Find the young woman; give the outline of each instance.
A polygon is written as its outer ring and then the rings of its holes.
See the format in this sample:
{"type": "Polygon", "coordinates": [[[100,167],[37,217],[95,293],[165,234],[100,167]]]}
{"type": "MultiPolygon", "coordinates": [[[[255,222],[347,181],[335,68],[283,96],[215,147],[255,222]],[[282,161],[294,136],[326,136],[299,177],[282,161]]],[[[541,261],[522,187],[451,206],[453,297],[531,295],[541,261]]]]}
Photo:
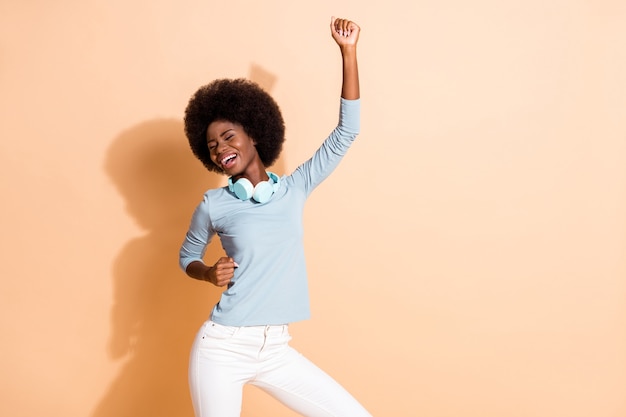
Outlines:
{"type": "Polygon", "coordinates": [[[290,175],[281,177],[267,170],[278,158],[284,139],[284,123],[279,108],[273,99],[257,85],[244,79],[220,79],[200,88],[190,100],[185,113],[185,130],[194,154],[208,169],[228,176],[228,186],[207,191],[195,211],[180,253],[180,264],[189,276],[226,288],[208,320],[201,327],[192,348],[189,371],[190,388],[196,417],[240,417],[243,385],[248,383],[258,386],[298,413],[310,417],[364,417],[370,415],[350,394],[329,376],[289,346],[288,324],[310,317],[303,242],[302,214],[305,201],[314,188],[329,175],[338,164],[359,132],[360,98],[356,50],[360,29],[353,21],[331,18],[331,35],[341,50],[343,70],[339,123],[311,158],[300,166],[290,175]],[[215,234],[219,237],[226,254],[210,267],[202,261],[206,247],[215,234]]]}

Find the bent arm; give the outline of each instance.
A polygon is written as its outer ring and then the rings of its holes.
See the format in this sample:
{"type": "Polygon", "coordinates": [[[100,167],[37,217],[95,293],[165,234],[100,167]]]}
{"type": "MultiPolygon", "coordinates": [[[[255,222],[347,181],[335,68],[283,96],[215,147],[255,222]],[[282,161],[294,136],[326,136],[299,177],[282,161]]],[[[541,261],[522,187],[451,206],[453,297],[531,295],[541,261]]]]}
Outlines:
{"type": "Polygon", "coordinates": [[[203,260],[207,246],[216,232],[211,227],[208,199],[208,195],[206,193],[203,200],[195,209],[189,228],[179,252],[179,262],[180,266],[189,277],[196,279],[210,282],[217,286],[224,286],[229,284],[234,275],[234,269],[238,266],[231,257],[222,257],[212,266],[206,265],[203,260]]]}

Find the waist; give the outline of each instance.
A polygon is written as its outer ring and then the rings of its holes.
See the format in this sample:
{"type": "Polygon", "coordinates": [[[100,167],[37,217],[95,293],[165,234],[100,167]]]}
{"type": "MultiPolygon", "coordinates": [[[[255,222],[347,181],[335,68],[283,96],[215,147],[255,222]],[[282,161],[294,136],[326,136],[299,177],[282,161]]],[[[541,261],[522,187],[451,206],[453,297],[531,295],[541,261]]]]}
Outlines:
{"type": "Polygon", "coordinates": [[[271,325],[238,326],[233,326],[223,325],[212,320],[208,320],[205,324],[209,327],[219,328],[227,333],[234,335],[237,334],[241,335],[260,336],[272,336],[289,335],[289,324],[271,325]]]}

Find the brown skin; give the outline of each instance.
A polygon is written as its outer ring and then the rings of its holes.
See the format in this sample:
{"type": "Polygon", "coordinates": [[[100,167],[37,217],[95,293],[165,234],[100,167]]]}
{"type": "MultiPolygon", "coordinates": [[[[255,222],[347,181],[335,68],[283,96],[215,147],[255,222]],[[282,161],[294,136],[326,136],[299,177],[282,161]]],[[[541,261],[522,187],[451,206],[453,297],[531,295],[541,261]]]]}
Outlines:
{"type": "Polygon", "coordinates": [[[358,72],[356,48],[360,32],[360,27],[355,23],[346,19],[338,19],[333,17],[330,24],[331,34],[333,38],[340,48],[342,56],[343,74],[342,92],[341,97],[348,100],[360,99],[359,77],[358,72]]]}
{"type": "Polygon", "coordinates": [[[207,142],[211,159],[218,167],[222,169],[225,175],[232,177],[233,182],[244,177],[250,180],[254,186],[260,181],[264,181],[268,180],[265,168],[258,154],[255,141],[249,137],[242,126],[228,121],[220,120],[216,120],[209,125],[207,131],[207,142]]]}
{"type": "MultiPolygon", "coordinates": [[[[225,120],[218,120],[210,124],[207,131],[207,141],[211,154],[211,160],[224,170],[225,174],[233,177],[233,181],[246,177],[253,185],[269,179],[266,173],[266,168],[257,153],[254,140],[246,134],[242,126],[225,120]],[[229,164],[222,164],[223,159],[234,154],[234,159],[229,164]]],[[[356,49],[360,32],[359,25],[349,20],[332,17],[330,25],[331,35],[339,47],[342,57],[343,80],[342,84],[341,97],[348,100],[355,100],[360,98],[359,80],[356,49]]],[[[212,266],[208,266],[199,261],[194,261],[187,267],[186,272],[190,277],[210,282],[219,287],[227,286],[231,282],[237,265],[234,259],[230,257],[222,257],[212,266]]]]}

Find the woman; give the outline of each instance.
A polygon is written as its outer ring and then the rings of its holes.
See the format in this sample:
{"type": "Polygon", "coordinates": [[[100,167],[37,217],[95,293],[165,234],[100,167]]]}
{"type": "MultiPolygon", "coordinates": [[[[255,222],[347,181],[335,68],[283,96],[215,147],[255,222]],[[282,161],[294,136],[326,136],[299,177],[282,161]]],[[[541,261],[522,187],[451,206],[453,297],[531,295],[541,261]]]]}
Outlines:
{"type": "Polygon", "coordinates": [[[289,346],[288,323],[310,318],[302,233],[302,217],[305,200],[315,187],[330,174],[340,161],[359,131],[360,97],[356,50],[360,29],[353,21],[332,18],[330,25],[332,37],[340,47],[343,65],[343,78],[339,123],[312,158],[300,166],[290,175],[281,177],[266,170],[278,158],[284,139],[284,123],[278,106],[266,92],[250,81],[221,79],[199,89],[190,100],[185,113],[185,130],[193,152],[208,169],[228,175],[228,186],[208,191],[196,209],[180,253],[180,264],[189,276],[226,288],[210,316],[199,331],[191,352],[189,374],[190,386],[196,417],[240,417],[243,385],[249,383],[258,386],[298,413],[311,417],[358,417],[370,415],[351,395],[330,377],[289,346]],[[217,234],[227,255],[209,267],[203,261],[204,252],[211,238],[217,234]]]}

